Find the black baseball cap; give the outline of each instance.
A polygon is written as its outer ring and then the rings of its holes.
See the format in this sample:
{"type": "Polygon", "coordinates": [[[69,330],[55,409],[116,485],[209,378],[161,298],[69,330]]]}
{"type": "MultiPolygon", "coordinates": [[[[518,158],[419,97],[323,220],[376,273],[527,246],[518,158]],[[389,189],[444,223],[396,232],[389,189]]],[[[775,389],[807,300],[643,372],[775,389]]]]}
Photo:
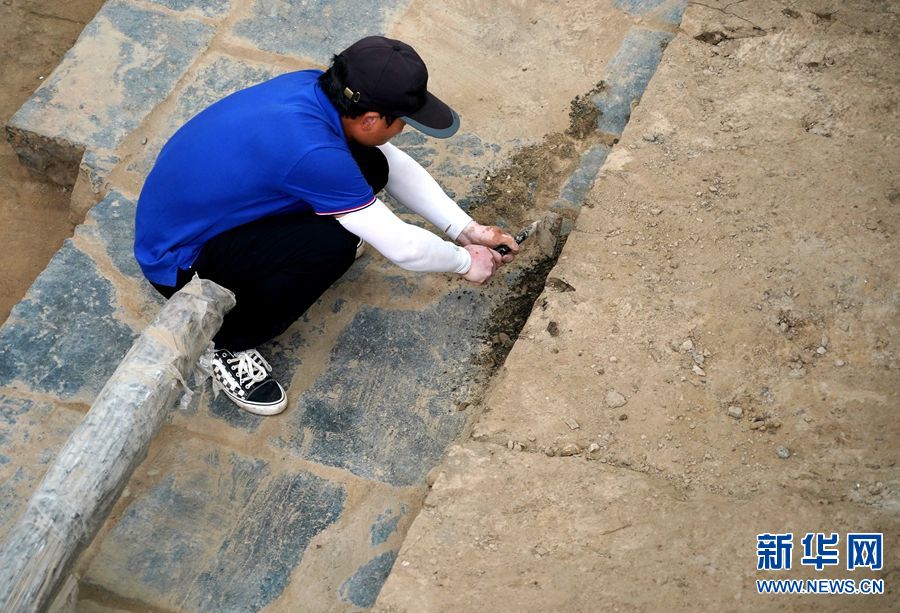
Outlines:
{"type": "Polygon", "coordinates": [[[361,107],[403,119],[407,124],[424,133],[439,138],[447,138],[456,133],[460,125],[459,116],[454,110],[427,90],[428,73],[424,61],[411,46],[401,41],[379,36],[369,36],[358,41],[339,54],[347,67],[347,79],[343,86],[343,95],[361,107]]]}

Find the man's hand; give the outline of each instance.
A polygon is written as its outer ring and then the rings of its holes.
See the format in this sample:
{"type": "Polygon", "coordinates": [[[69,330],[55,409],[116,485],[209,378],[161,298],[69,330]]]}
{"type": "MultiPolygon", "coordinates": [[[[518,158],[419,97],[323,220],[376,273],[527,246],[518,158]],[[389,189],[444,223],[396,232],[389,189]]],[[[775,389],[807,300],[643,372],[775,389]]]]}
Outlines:
{"type": "Polygon", "coordinates": [[[501,255],[495,250],[479,245],[468,244],[464,248],[468,251],[471,256],[472,262],[468,271],[463,274],[463,278],[476,284],[482,284],[490,278],[501,264],[501,255]]]}
{"type": "Polygon", "coordinates": [[[464,228],[462,232],[457,238],[457,242],[461,245],[465,247],[472,245],[481,245],[489,248],[499,256],[498,252],[492,250],[501,245],[505,245],[510,248],[510,253],[500,258],[503,263],[510,263],[518,252],[519,247],[514,238],[500,228],[495,226],[485,226],[472,221],[464,228]]]}

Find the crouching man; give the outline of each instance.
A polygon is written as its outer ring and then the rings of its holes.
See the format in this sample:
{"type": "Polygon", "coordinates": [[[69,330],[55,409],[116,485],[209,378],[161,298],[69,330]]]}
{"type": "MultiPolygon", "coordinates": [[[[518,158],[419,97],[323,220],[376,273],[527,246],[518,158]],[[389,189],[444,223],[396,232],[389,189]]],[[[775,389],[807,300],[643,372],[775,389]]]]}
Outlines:
{"type": "Polygon", "coordinates": [[[141,191],[136,214],[135,256],[149,282],[167,299],[196,274],[234,291],[237,302],[214,339],[213,371],[216,382],[239,407],[258,415],[275,415],[288,405],[284,388],[270,376],[272,368],[255,348],[285,331],[350,267],[365,243],[406,270],[457,274],[474,283],[483,283],[519,251],[514,238],[497,227],[480,225],[454,203],[415,160],[388,142],[408,125],[428,135],[446,139],[459,129],[459,115],[427,90],[427,68],[412,46],[384,37],[366,37],[336,56],[328,71],[308,70],[286,74],[233,94],[205,109],[177,131],[163,148],[141,191]],[[449,240],[399,219],[376,195],[383,189],[441,231],[449,240]],[[493,247],[506,244],[511,252],[503,257],[493,247]]]}

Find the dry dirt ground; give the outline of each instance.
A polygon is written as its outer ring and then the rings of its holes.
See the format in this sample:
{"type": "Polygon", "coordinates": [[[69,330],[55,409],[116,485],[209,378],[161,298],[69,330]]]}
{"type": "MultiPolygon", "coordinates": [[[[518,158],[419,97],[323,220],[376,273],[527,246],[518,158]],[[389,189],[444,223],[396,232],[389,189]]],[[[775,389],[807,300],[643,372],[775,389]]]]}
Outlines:
{"type": "MultiPolygon", "coordinates": [[[[0,262],[0,324],[6,319],[10,310],[19,300],[59,247],[64,239],[72,235],[73,225],[68,221],[70,192],[36,177],[21,166],[13,150],[5,139],[0,139],[0,262]]],[[[0,120],[4,125],[55,67],[102,4],[103,0],[1,0],[0,6],[0,120]]]]}
{"type": "Polygon", "coordinates": [[[541,298],[487,395],[469,440],[452,448],[445,463],[433,472],[433,488],[409,532],[376,608],[383,611],[704,610],[897,610],[900,605],[900,471],[899,467],[900,337],[900,147],[900,9],[891,2],[768,1],[724,2],[691,2],[680,31],[604,168],[541,298]],[[883,596],[758,596],[756,578],[885,578],[883,596]],[[847,533],[884,532],[884,570],[849,573],[843,566],[847,533]],[[794,533],[793,567],[789,572],[757,572],[757,534],[794,533]],[[801,538],[808,532],[839,533],[842,565],[818,571],[801,563],[801,538]]]}

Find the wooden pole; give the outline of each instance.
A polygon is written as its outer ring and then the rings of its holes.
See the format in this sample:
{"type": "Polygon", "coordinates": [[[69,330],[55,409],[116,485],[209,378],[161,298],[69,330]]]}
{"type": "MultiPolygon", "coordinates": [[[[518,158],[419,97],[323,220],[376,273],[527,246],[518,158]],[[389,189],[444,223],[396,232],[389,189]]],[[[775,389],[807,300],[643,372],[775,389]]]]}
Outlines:
{"type": "Polygon", "coordinates": [[[224,314],[236,304],[232,293],[210,281],[195,278],[165,304],[155,319],[136,341],[99,394],[87,415],[71,436],[31,498],[28,506],[0,547],[0,612],[28,612],[45,610],[67,577],[79,555],[94,537],[138,464],[145,458],[151,441],[184,386],[184,382],[222,323],[224,314]]]}

